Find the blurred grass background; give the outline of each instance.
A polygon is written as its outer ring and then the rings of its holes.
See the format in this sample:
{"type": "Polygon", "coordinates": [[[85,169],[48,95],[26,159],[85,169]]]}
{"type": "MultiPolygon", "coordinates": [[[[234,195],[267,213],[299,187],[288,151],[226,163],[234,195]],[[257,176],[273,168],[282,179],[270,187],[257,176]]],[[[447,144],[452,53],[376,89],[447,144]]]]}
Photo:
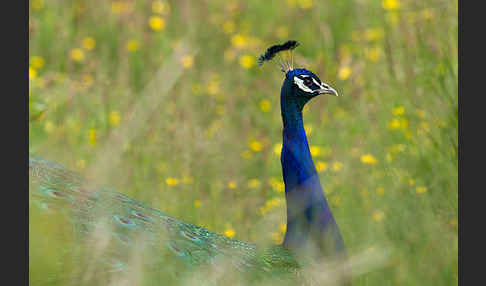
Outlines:
{"type": "MultiPolygon", "coordinates": [[[[304,119],[312,153],[325,191],[343,235],[350,255],[382,248],[390,250],[391,255],[385,266],[357,277],[354,285],[457,285],[457,96],[458,92],[457,69],[457,2],[441,0],[352,0],[330,1],[304,0],[248,0],[160,1],[30,0],[29,21],[29,147],[30,151],[75,170],[173,216],[240,240],[262,243],[280,243],[285,229],[285,206],[280,162],[281,128],[279,96],[283,75],[274,63],[258,67],[255,60],[269,46],[292,38],[302,43],[295,51],[295,65],[310,69],[339,92],[342,97],[318,97],[305,107],[304,119]],[[141,119],[129,115],[149,92],[159,101],[141,119]],[[99,156],[114,148],[117,161],[102,163],[99,156]],[[171,76],[175,78],[167,91],[157,95],[157,84],[166,84],[171,76]],[[181,43],[187,47],[173,64],[169,60],[181,43]],[[128,140],[108,140],[118,133],[131,135],[128,140]],[[262,222],[269,226],[263,231],[255,225],[262,222]],[[146,87],[152,83],[156,88],[148,92],[146,87]],[[164,64],[170,68],[158,73],[164,64]]],[[[64,217],[40,213],[33,205],[30,209],[30,275],[31,285],[65,285],[74,264],[68,263],[74,239],[64,217]]]]}

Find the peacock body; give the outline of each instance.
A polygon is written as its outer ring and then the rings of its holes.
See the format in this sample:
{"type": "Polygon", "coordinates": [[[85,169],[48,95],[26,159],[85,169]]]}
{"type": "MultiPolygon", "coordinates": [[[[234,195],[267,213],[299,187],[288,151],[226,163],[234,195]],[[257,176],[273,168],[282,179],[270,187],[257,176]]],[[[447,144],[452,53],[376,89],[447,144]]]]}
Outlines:
{"type": "MultiPolygon", "coordinates": [[[[93,185],[76,173],[36,155],[29,156],[30,187],[33,201],[43,209],[49,210],[54,209],[66,212],[78,233],[88,237],[94,233],[103,232],[112,247],[103,254],[104,265],[111,271],[126,271],[130,266],[130,259],[133,247],[142,246],[150,251],[165,248],[172,258],[164,257],[166,265],[169,258],[193,268],[209,267],[217,265],[231,268],[242,273],[253,273],[253,277],[288,274],[294,277],[301,277],[301,268],[308,263],[321,263],[333,257],[344,258],[345,253],[343,240],[323,192],[310,152],[303,124],[302,109],[310,99],[320,94],[338,95],[336,91],[323,82],[313,73],[305,69],[294,69],[289,61],[281,66],[286,75],[281,91],[281,110],[283,122],[283,143],[281,159],[287,206],[287,230],[282,245],[267,247],[260,247],[252,243],[232,239],[199,226],[184,222],[143,204],[109,188],[93,185]]],[[[261,63],[274,57],[276,53],[286,50],[291,50],[297,46],[296,42],[290,41],[282,45],[274,46],[268,49],[266,54],[259,59],[261,63]]],[[[154,251],[151,256],[156,256],[154,251]]]]}

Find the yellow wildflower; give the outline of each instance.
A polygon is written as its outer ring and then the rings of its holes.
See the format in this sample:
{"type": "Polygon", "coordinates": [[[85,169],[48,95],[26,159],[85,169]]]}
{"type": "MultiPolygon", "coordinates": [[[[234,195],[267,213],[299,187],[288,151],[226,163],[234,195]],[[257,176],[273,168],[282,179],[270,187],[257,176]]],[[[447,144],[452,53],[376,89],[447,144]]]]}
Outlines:
{"type": "Polygon", "coordinates": [[[111,111],[109,115],[109,122],[111,126],[117,126],[119,124],[120,120],[120,116],[119,112],[115,110],[116,111],[111,111]]]}
{"type": "Polygon", "coordinates": [[[393,114],[397,116],[403,115],[405,111],[404,107],[403,106],[399,106],[393,109],[393,114]]]}
{"type": "Polygon", "coordinates": [[[266,202],[264,207],[262,208],[265,210],[264,212],[268,211],[276,207],[280,206],[284,204],[284,199],[282,198],[274,198],[267,201],[266,202]]]}
{"type": "Polygon", "coordinates": [[[277,179],[278,178],[272,177],[268,180],[268,184],[271,186],[272,186],[278,182],[280,181],[277,179]]]}
{"type": "Polygon", "coordinates": [[[338,78],[342,80],[346,80],[351,74],[351,70],[348,66],[344,66],[340,68],[338,72],[338,78]]]}
{"type": "Polygon", "coordinates": [[[268,183],[272,188],[272,189],[278,193],[283,193],[285,190],[285,185],[281,180],[272,177],[272,178],[269,179],[268,183]]]}
{"type": "Polygon", "coordinates": [[[248,45],[249,39],[248,37],[240,34],[237,34],[233,36],[231,40],[233,46],[240,49],[244,48],[248,45]]]}
{"type": "Polygon", "coordinates": [[[213,80],[210,81],[208,85],[207,90],[210,95],[217,95],[220,91],[220,84],[218,80],[213,79],[213,80]]]}
{"type": "Polygon", "coordinates": [[[427,188],[424,186],[417,186],[415,190],[417,194],[425,194],[423,193],[427,192],[427,188]]]}
{"type": "Polygon", "coordinates": [[[149,19],[149,25],[151,29],[155,31],[159,31],[163,29],[165,26],[165,22],[161,17],[155,16],[151,16],[149,19]]]}
{"type": "Polygon", "coordinates": [[[383,0],[382,3],[382,7],[386,10],[390,11],[392,10],[396,10],[400,8],[400,1],[398,0],[383,0]]]}
{"type": "Polygon", "coordinates": [[[281,152],[283,145],[282,143],[278,143],[274,145],[273,150],[274,154],[280,156],[281,154],[281,152]]]}
{"type": "Polygon", "coordinates": [[[415,180],[413,179],[409,179],[408,182],[409,185],[412,186],[415,184],[415,180]]]}
{"type": "Polygon", "coordinates": [[[224,33],[228,34],[232,34],[235,30],[235,23],[232,21],[225,21],[223,24],[222,28],[223,28],[224,33]]]}
{"type": "Polygon", "coordinates": [[[194,56],[186,55],[181,58],[181,60],[183,68],[191,68],[193,66],[194,62],[194,56]]]}
{"type": "Polygon", "coordinates": [[[264,112],[269,112],[271,109],[271,104],[269,100],[265,99],[264,99],[260,101],[259,104],[260,109],[264,112]]]}
{"type": "Polygon", "coordinates": [[[394,118],[388,125],[388,127],[390,130],[394,130],[400,128],[401,124],[399,120],[396,118],[394,118]]]}
{"type": "Polygon", "coordinates": [[[224,231],[224,235],[228,237],[229,238],[230,238],[234,237],[235,233],[235,230],[231,228],[229,228],[224,231]]]}
{"type": "Polygon", "coordinates": [[[71,59],[77,62],[82,62],[84,59],[84,51],[78,48],[74,48],[76,49],[72,49],[70,53],[71,59]]]}
{"type": "Polygon", "coordinates": [[[83,39],[82,44],[83,48],[86,50],[90,51],[94,49],[96,44],[95,40],[91,37],[87,37],[83,39]]]}
{"type": "Polygon", "coordinates": [[[433,11],[431,10],[433,9],[427,8],[421,11],[421,13],[422,17],[427,21],[429,21],[433,19],[434,15],[433,11]]]}
{"type": "Polygon", "coordinates": [[[321,150],[322,151],[320,147],[318,146],[310,146],[310,152],[312,156],[317,157],[321,155],[322,154],[321,150]]]}
{"type": "Polygon", "coordinates": [[[88,131],[88,139],[89,145],[94,146],[96,145],[97,141],[97,133],[95,129],[91,129],[89,130],[88,131]]]}
{"type": "Polygon", "coordinates": [[[297,0],[297,2],[298,6],[302,9],[307,9],[312,8],[314,4],[313,1],[314,0],[297,0]]]}
{"type": "Polygon", "coordinates": [[[178,178],[171,177],[167,177],[169,178],[166,178],[166,184],[169,186],[175,186],[179,184],[180,182],[178,178]]]}
{"type": "Polygon", "coordinates": [[[317,172],[321,172],[326,171],[328,167],[326,163],[322,161],[318,161],[316,164],[316,168],[317,172]]]}
{"type": "Polygon", "coordinates": [[[280,224],[280,229],[281,233],[285,233],[287,228],[287,225],[285,224],[280,224]]]}
{"type": "Polygon", "coordinates": [[[365,57],[372,62],[378,62],[381,56],[381,49],[378,47],[371,47],[373,48],[369,48],[365,49],[365,57]]]}
{"type": "Polygon", "coordinates": [[[33,68],[29,67],[29,79],[35,79],[37,76],[37,71],[33,68]]]}
{"type": "Polygon", "coordinates": [[[258,179],[250,179],[248,182],[248,187],[252,189],[254,189],[260,187],[261,183],[258,179]]]}
{"type": "Polygon", "coordinates": [[[285,192],[285,184],[282,182],[277,182],[277,183],[273,185],[273,188],[276,192],[281,193],[285,192]]]}
{"type": "Polygon", "coordinates": [[[31,59],[31,63],[32,67],[36,69],[40,69],[44,67],[45,63],[44,59],[41,57],[37,56],[33,56],[31,59]]]}
{"type": "Polygon", "coordinates": [[[380,195],[384,195],[385,191],[383,187],[379,187],[378,189],[377,187],[377,194],[380,195]]]}
{"type": "Polygon", "coordinates": [[[139,42],[136,40],[130,40],[126,43],[126,47],[127,51],[132,52],[138,51],[139,49],[139,42]]]}
{"type": "Polygon", "coordinates": [[[242,67],[246,69],[249,69],[255,66],[256,62],[255,58],[251,56],[247,55],[243,55],[240,59],[239,62],[242,67]]]}
{"type": "Polygon", "coordinates": [[[373,215],[372,216],[373,220],[374,220],[378,222],[382,220],[385,216],[385,213],[382,211],[374,211],[373,215]]]}
{"type": "Polygon", "coordinates": [[[228,187],[231,189],[235,189],[237,187],[237,183],[236,182],[232,180],[233,181],[229,181],[228,183],[228,187]]]}
{"type": "Polygon", "coordinates": [[[194,203],[194,207],[198,208],[201,207],[202,204],[200,200],[195,200],[194,203]]]}
{"type": "Polygon", "coordinates": [[[250,149],[255,152],[260,152],[263,148],[263,147],[262,143],[256,140],[252,140],[249,145],[250,149]]]}
{"type": "Polygon", "coordinates": [[[373,155],[369,154],[365,154],[360,157],[361,162],[365,164],[369,164],[373,165],[377,163],[377,161],[375,157],[373,155]]]}
{"type": "Polygon", "coordinates": [[[335,172],[339,172],[342,168],[343,167],[343,163],[339,162],[340,161],[335,161],[332,166],[332,170],[335,172]]]}

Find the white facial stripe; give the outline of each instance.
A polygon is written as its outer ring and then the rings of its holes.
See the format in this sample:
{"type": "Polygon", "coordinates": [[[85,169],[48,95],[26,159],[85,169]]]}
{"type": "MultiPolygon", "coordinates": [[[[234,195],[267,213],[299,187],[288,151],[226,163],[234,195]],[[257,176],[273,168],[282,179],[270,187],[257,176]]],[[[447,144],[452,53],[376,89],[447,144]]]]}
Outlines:
{"type": "Polygon", "coordinates": [[[317,79],[312,78],[313,82],[318,86],[322,88],[321,84],[316,80],[317,79]]]}
{"type": "Polygon", "coordinates": [[[301,79],[296,76],[294,78],[294,83],[302,90],[306,92],[312,93],[314,91],[308,87],[304,84],[304,80],[301,79]]]}

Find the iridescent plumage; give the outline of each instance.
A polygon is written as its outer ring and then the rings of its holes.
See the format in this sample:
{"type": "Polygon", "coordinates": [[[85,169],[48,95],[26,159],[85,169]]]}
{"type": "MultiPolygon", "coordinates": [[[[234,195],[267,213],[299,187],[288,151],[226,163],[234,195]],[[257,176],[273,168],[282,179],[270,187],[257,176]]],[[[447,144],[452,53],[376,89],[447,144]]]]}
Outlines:
{"type": "Polygon", "coordinates": [[[73,222],[79,232],[84,233],[93,232],[98,222],[103,221],[109,225],[110,233],[115,240],[127,246],[131,246],[140,234],[145,235],[145,242],[152,247],[165,247],[189,266],[196,266],[221,260],[232,264],[238,271],[247,272],[261,271],[266,272],[295,272],[298,266],[292,255],[284,248],[277,246],[266,249],[260,249],[254,244],[236,240],[211,231],[205,228],[181,221],[141,203],[111,189],[98,186],[92,186],[79,175],[55,163],[46,160],[36,155],[29,155],[29,172],[32,185],[30,190],[34,200],[41,208],[48,209],[56,208],[68,212],[68,216],[73,222]]]}

